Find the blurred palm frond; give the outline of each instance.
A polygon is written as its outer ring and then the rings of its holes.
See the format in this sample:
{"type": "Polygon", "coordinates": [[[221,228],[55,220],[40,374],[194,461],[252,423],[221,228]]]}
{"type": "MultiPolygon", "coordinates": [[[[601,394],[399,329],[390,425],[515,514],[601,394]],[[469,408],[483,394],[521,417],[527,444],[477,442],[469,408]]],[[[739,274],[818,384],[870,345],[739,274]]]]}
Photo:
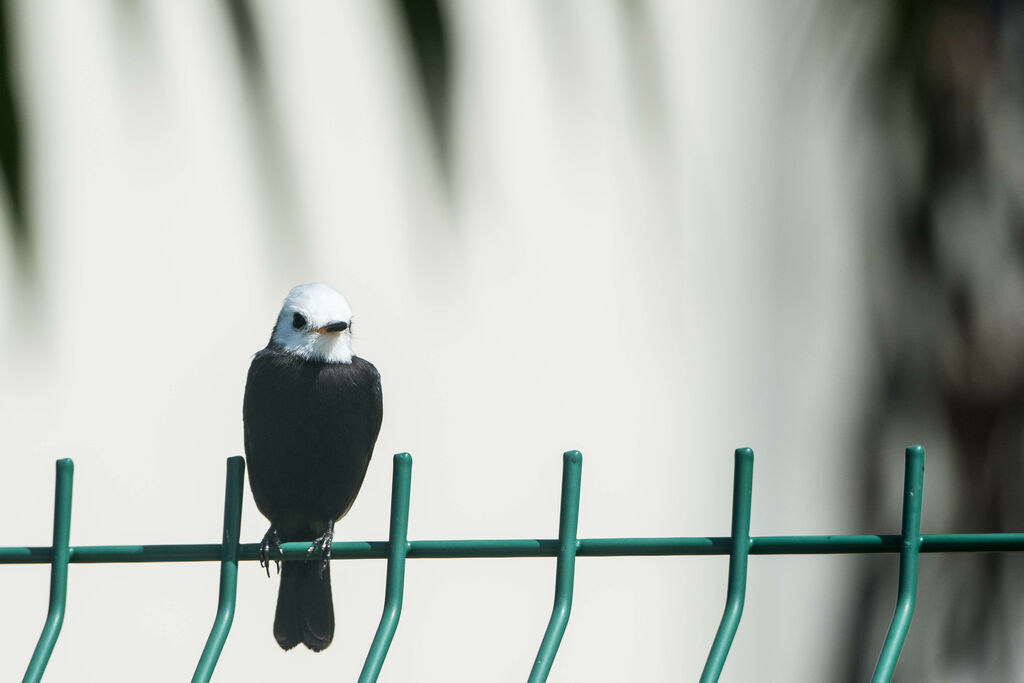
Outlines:
{"type": "Polygon", "coordinates": [[[262,47],[259,39],[254,16],[248,0],[226,0],[226,6],[235,42],[247,79],[252,87],[261,88],[265,87],[265,61],[262,47]]]}
{"type": "Polygon", "coordinates": [[[23,141],[20,116],[13,74],[10,22],[10,2],[0,0],[0,171],[10,207],[9,225],[17,263],[22,274],[31,272],[32,252],[31,228],[27,215],[23,141]]]}
{"type": "Polygon", "coordinates": [[[280,258],[290,253],[290,260],[296,262],[303,249],[303,219],[292,167],[272,91],[265,52],[260,35],[258,21],[249,0],[224,0],[228,21],[240,63],[249,104],[248,110],[252,126],[253,147],[258,156],[263,195],[266,199],[268,229],[276,246],[275,252],[280,258]]]}
{"type": "Polygon", "coordinates": [[[393,0],[398,18],[405,28],[411,51],[436,152],[443,175],[447,180],[450,169],[451,150],[449,112],[452,55],[447,18],[439,0],[393,0]]]}

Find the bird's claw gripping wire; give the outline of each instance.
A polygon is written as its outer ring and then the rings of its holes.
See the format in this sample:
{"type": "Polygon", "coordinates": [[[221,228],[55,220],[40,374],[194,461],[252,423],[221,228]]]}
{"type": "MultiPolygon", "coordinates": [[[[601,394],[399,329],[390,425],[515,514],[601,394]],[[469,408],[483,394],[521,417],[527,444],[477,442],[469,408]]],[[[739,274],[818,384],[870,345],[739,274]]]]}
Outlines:
{"type": "Polygon", "coordinates": [[[259,562],[261,567],[265,568],[268,579],[270,575],[269,570],[269,565],[272,558],[274,562],[279,575],[280,573],[280,561],[283,557],[283,553],[280,540],[276,529],[272,526],[266,533],[260,543],[259,548],[259,562]],[[271,552],[275,553],[275,557],[271,558],[271,552]]]}
{"type": "Polygon", "coordinates": [[[331,558],[331,546],[333,539],[334,522],[329,520],[326,531],[315,539],[306,551],[306,560],[309,561],[316,550],[319,550],[319,557],[320,561],[319,574],[321,580],[331,558]]]}

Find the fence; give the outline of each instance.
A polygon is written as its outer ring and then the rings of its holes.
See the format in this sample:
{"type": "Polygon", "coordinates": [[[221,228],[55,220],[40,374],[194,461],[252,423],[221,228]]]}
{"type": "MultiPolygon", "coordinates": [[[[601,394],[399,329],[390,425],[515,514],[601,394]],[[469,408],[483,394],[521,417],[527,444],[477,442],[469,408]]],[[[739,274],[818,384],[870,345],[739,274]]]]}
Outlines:
{"type": "MultiPolygon", "coordinates": [[[[916,595],[919,552],[1024,551],[1023,533],[920,535],[924,450],[916,445],[906,450],[902,527],[900,535],[749,536],[754,453],[748,447],[735,450],[731,535],[727,537],[577,538],[582,456],[577,450],[564,453],[558,539],[456,540],[407,540],[412,458],[408,453],[394,455],[389,541],[336,542],[332,546],[333,559],[387,559],[387,573],[383,613],[359,678],[360,683],[377,681],[401,615],[406,559],[414,558],[557,557],[553,610],[527,682],[540,683],[546,680],[570,616],[576,557],[594,556],[730,555],[725,609],[699,681],[718,681],[742,615],[749,555],[864,553],[900,553],[900,566],[895,610],[871,682],[890,681],[911,621],[916,595]]],[[[237,564],[258,559],[258,544],[238,541],[245,465],[240,455],[228,459],[222,544],[103,546],[69,546],[73,465],[70,459],[57,460],[53,544],[48,547],[0,547],[0,564],[49,563],[51,567],[49,608],[45,623],[23,681],[40,681],[60,631],[66,602],[69,563],[221,561],[217,615],[193,677],[193,683],[209,681],[231,627],[237,595],[237,564]]],[[[285,543],[282,547],[285,560],[306,560],[305,543],[285,543]]]]}

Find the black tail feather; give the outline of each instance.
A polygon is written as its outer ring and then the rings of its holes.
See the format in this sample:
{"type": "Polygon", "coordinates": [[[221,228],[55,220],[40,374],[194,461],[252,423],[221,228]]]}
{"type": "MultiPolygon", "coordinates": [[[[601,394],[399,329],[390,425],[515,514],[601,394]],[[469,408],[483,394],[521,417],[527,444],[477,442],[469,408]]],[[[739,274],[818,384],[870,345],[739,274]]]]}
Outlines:
{"type": "Polygon", "coordinates": [[[333,638],[335,628],[329,564],[320,577],[320,561],[308,562],[287,561],[282,564],[279,592],[274,625],[274,637],[283,649],[288,650],[301,642],[314,651],[320,651],[329,646],[333,638]]]}

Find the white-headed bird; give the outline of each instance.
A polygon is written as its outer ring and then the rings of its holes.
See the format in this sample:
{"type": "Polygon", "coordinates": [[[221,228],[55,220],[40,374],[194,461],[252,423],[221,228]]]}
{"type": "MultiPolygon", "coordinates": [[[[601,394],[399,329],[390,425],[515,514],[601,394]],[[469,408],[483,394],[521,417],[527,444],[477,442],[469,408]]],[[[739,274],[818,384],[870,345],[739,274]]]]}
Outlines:
{"type": "Polygon", "coordinates": [[[269,572],[269,562],[281,556],[280,542],[312,540],[305,561],[283,562],[274,626],[274,637],[285,651],[300,643],[317,652],[330,645],[335,627],[329,568],[330,550],[335,522],[346,514],[360,490],[381,425],[382,395],[379,373],[371,363],[352,354],[352,314],[347,300],[331,287],[316,283],[295,286],[284,301],[267,346],[254,356],[248,374],[243,405],[244,439],[250,484],[257,507],[272,523],[260,545],[260,563],[269,572]]]}

